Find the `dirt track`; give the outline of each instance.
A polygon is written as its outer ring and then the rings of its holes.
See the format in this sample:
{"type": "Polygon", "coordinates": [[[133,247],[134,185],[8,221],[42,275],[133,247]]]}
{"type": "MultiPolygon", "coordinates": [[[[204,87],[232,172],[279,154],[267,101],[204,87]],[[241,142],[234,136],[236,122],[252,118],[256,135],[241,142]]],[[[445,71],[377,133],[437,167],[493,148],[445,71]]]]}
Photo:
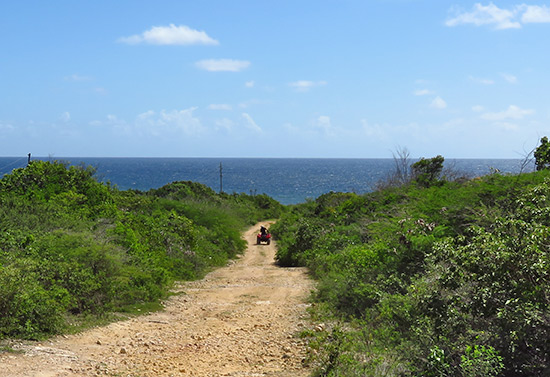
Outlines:
{"type": "Polygon", "coordinates": [[[0,353],[0,375],[7,377],[50,377],[129,376],[133,377],[184,376],[307,376],[309,371],[302,366],[305,355],[305,345],[295,334],[311,326],[307,320],[305,303],[312,285],[303,268],[281,268],[274,265],[275,245],[254,245],[258,225],[248,230],[244,235],[249,244],[247,251],[240,259],[207,275],[203,280],[183,284],[175,290],[184,293],[172,297],[166,302],[164,311],[90,330],[77,335],[57,338],[47,342],[21,345],[24,354],[0,353]]]}

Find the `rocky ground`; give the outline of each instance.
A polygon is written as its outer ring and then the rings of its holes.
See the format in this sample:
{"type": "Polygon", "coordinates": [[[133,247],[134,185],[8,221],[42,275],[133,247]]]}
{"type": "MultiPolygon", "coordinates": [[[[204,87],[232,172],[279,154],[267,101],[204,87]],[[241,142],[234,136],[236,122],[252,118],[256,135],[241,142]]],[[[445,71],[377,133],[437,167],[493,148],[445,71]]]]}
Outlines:
{"type": "Polygon", "coordinates": [[[22,353],[0,353],[0,375],[8,377],[54,377],[125,376],[129,377],[224,376],[308,376],[309,370],[302,365],[306,354],[306,344],[297,335],[300,331],[313,327],[308,321],[306,300],[313,286],[304,269],[277,267],[274,263],[275,245],[255,245],[255,235],[259,228],[259,224],[243,234],[249,245],[247,251],[240,259],[207,275],[203,280],[181,284],[176,288],[177,294],[165,302],[165,310],[94,329],[75,335],[63,336],[41,343],[16,343],[11,346],[22,353]]]}

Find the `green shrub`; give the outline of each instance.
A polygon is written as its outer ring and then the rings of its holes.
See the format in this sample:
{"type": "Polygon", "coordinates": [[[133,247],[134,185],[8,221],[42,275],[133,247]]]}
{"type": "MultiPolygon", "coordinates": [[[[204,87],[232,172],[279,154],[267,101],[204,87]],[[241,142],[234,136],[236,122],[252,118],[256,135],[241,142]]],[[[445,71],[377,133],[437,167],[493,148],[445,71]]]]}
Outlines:
{"type": "Polygon", "coordinates": [[[332,193],[293,208],[272,228],[279,241],[278,259],[288,265],[306,265],[319,281],[315,299],[338,320],[350,321],[336,343],[327,338],[328,344],[317,343],[319,357],[323,364],[319,375],[384,375],[381,371],[398,375],[437,376],[542,376],[547,374],[550,351],[547,340],[550,335],[550,308],[547,293],[550,289],[550,246],[550,173],[547,169],[534,173],[511,176],[495,174],[468,181],[436,182],[390,188],[361,196],[332,193]],[[361,326],[351,325],[360,320],[361,326]]]}
{"type": "Polygon", "coordinates": [[[39,339],[47,335],[56,333],[63,327],[63,314],[66,309],[67,293],[60,289],[47,290],[40,283],[37,275],[31,271],[35,269],[32,261],[21,260],[18,266],[0,267],[0,338],[7,336],[15,336],[27,339],[39,339]]]}
{"type": "Polygon", "coordinates": [[[473,346],[467,346],[464,355],[461,356],[460,368],[464,377],[485,377],[498,376],[504,368],[502,361],[504,359],[497,353],[493,347],[489,346],[488,347],[481,345],[475,345],[473,346]]]}
{"type": "Polygon", "coordinates": [[[178,279],[195,279],[202,276],[212,267],[222,265],[243,251],[246,243],[241,237],[241,231],[249,224],[282,211],[283,206],[267,196],[219,195],[204,185],[190,182],[179,182],[145,193],[138,191],[120,191],[96,181],[91,167],[74,167],[58,162],[34,161],[25,168],[16,170],[0,179],[0,337],[40,338],[63,331],[76,318],[99,317],[113,310],[125,311],[131,306],[157,302],[168,294],[173,282],[178,279]]]}

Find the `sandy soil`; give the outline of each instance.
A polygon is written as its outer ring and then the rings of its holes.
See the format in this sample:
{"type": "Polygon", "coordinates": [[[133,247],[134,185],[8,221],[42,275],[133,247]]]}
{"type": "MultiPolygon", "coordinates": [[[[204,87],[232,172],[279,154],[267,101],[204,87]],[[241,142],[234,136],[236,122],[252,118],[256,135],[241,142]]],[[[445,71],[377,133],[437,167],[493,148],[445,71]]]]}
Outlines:
{"type": "Polygon", "coordinates": [[[175,290],[181,293],[166,301],[164,311],[94,329],[72,336],[64,336],[40,343],[18,343],[11,347],[22,349],[23,353],[0,353],[0,375],[8,377],[127,376],[135,377],[170,376],[307,376],[310,372],[301,364],[306,355],[306,346],[296,333],[312,326],[308,321],[306,300],[313,285],[303,268],[281,268],[274,265],[275,245],[255,245],[255,235],[259,228],[258,224],[243,234],[249,245],[247,251],[240,259],[207,275],[204,280],[180,284],[175,290]]]}

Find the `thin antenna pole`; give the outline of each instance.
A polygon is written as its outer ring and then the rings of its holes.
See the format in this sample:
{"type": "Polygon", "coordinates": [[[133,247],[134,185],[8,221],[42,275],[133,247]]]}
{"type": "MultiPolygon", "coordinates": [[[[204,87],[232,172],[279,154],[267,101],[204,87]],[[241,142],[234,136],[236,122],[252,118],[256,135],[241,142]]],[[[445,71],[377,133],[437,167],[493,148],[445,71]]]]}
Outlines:
{"type": "Polygon", "coordinates": [[[222,164],[220,161],[220,168],[219,166],[220,174],[220,195],[223,191],[223,183],[222,164]]]}

